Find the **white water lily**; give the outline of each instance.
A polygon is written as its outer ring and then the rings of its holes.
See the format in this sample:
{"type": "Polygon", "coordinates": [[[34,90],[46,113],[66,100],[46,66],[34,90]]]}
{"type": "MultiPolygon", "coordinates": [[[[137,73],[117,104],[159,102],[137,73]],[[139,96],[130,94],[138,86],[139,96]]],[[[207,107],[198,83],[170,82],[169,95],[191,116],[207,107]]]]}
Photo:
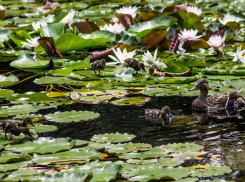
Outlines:
{"type": "Polygon", "coordinates": [[[32,26],[35,31],[39,31],[38,30],[41,26],[45,26],[48,24],[46,22],[42,22],[38,21],[39,22],[34,22],[33,21],[32,26]]]}
{"type": "Polygon", "coordinates": [[[36,38],[32,38],[30,41],[30,39],[26,39],[27,42],[22,42],[22,47],[27,49],[32,50],[32,49],[37,47],[39,44],[39,42],[37,40],[41,37],[34,37],[36,38]]]}
{"type": "Polygon", "coordinates": [[[135,19],[137,8],[136,6],[132,7],[133,6],[129,6],[127,7],[125,6],[121,8],[117,10],[116,9],[116,13],[127,14],[131,15],[133,19],[134,17],[135,19]]]}
{"type": "Polygon", "coordinates": [[[226,14],[222,20],[220,19],[219,18],[220,24],[221,22],[224,26],[225,25],[229,22],[238,22],[242,20],[242,19],[229,14],[226,14]]]}
{"type": "Polygon", "coordinates": [[[159,60],[156,60],[157,54],[158,49],[156,49],[154,53],[154,56],[152,56],[152,54],[147,50],[148,51],[143,54],[145,55],[142,55],[142,60],[143,60],[145,65],[148,66],[150,66],[154,64],[161,65],[164,67],[167,67],[165,64],[160,62],[159,64],[159,60]]]}
{"type": "Polygon", "coordinates": [[[221,47],[224,42],[224,38],[223,38],[219,35],[215,35],[217,36],[211,36],[207,42],[210,46],[216,48],[216,49],[220,47],[221,47]]]}
{"type": "Polygon", "coordinates": [[[120,33],[124,30],[125,30],[125,28],[122,24],[118,23],[120,24],[112,24],[106,25],[108,24],[104,25],[106,26],[100,27],[100,30],[106,30],[111,32],[115,34],[119,34],[120,33]]]}
{"type": "Polygon", "coordinates": [[[135,56],[135,51],[129,52],[128,53],[126,48],[125,47],[123,51],[122,52],[120,48],[116,48],[118,49],[116,51],[114,48],[112,49],[116,56],[117,57],[110,55],[108,55],[109,57],[118,63],[124,63],[124,60],[128,58],[133,58],[134,54],[135,56]]]}
{"type": "Polygon", "coordinates": [[[179,39],[181,42],[192,41],[197,41],[201,36],[202,38],[202,35],[198,36],[195,35],[198,33],[198,30],[192,30],[194,29],[188,30],[184,29],[183,31],[181,30],[179,34],[177,35],[179,35],[179,39]]]}
{"type": "Polygon", "coordinates": [[[186,12],[191,12],[199,16],[201,15],[202,11],[202,10],[195,6],[188,6],[186,10],[188,11],[186,12]]]}
{"type": "Polygon", "coordinates": [[[236,53],[232,52],[228,52],[225,54],[227,54],[234,57],[232,61],[234,62],[239,61],[244,64],[245,64],[245,50],[241,50],[241,46],[239,47],[237,47],[237,49],[236,53]]]}
{"type": "Polygon", "coordinates": [[[71,10],[60,22],[66,24],[68,24],[70,26],[74,17],[76,11],[75,10],[71,10]]]}

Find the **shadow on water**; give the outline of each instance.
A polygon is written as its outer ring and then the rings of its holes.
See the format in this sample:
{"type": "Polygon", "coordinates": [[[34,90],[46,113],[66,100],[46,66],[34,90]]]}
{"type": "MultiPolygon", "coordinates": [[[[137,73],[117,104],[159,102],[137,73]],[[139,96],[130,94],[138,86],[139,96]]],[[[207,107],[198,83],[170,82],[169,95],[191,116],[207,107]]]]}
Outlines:
{"type": "MultiPolygon", "coordinates": [[[[75,139],[89,140],[94,134],[113,133],[117,132],[122,133],[127,133],[136,135],[136,138],[132,141],[135,142],[148,143],[156,146],[169,143],[192,142],[204,145],[206,150],[212,153],[219,154],[222,156],[222,160],[216,162],[230,166],[235,171],[225,178],[229,180],[243,181],[245,178],[245,164],[244,160],[245,152],[245,147],[244,143],[245,139],[245,119],[233,117],[222,120],[207,118],[209,123],[200,124],[197,117],[192,113],[191,106],[194,97],[174,97],[152,97],[150,102],[143,106],[116,106],[109,104],[90,105],[78,104],[74,104],[63,107],[58,107],[58,111],[77,110],[87,110],[100,113],[100,117],[94,121],[64,124],[57,124],[58,128],[57,131],[42,134],[39,136],[66,137],[68,136],[75,139]],[[149,108],[155,108],[160,109],[165,105],[170,106],[173,117],[171,125],[163,125],[162,120],[151,120],[144,115],[144,109],[149,108]]],[[[48,112],[56,112],[57,109],[50,110],[49,108],[48,112]]],[[[41,114],[46,114],[47,110],[43,110],[41,114]]]]}

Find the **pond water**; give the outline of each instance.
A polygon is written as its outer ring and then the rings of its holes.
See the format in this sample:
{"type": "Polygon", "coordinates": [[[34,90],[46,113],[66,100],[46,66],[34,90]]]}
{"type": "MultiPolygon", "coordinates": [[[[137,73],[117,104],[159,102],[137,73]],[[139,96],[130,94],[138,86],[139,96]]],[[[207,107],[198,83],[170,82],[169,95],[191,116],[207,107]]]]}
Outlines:
{"type": "MultiPolygon", "coordinates": [[[[89,140],[94,134],[113,133],[117,132],[122,133],[134,134],[137,137],[132,142],[148,143],[156,146],[171,143],[194,142],[205,146],[205,150],[210,152],[210,154],[221,154],[221,160],[215,162],[229,166],[233,169],[232,173],[226,176],[219,177],[218,179],[222,179],[240,181],[244,181],[245,175],[244,165],[245,147],[244,143],[245,131],[245,123],[243,119],[235,119],[233,118],[222,120],[209,119],[209,124],[203,125],[195,122],[199,120],[192,114],[191,103],[195,97],[152,97],[150,102],[143,106],[116,106],[108,104],[91,105],[75,104],[63,107],[58,107],[58,111],[77,110],[87,110],[100,113],[100,117],[94,121],[88,122],[68,124],[58,124],[58,130],[53,132],[42,134],[39,136],[67,137],[68,136],[75,139],[89,140]],[[173,117],[171,125],[163,125],[162,121],[156,120],[151,120],[145,117],[144,113],[144,109],[149,108],[155,108],[160,109],[163,105],[168,105],[171,109],[173,117]]],[[[56,112],[57,109],[49,110],[43,110],[42,114],[49,112],[56,112]]]]}

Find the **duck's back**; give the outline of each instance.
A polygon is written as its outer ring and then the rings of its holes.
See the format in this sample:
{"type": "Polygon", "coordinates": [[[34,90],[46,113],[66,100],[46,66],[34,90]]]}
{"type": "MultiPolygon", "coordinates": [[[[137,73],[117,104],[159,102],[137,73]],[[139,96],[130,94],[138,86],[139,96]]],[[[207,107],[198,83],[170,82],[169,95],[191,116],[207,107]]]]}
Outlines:
{"type": "Polygon", "coordinates": [[[157,118],[162,118],[162,111],[158,109],[145,109],[145,114],[150,117],[157,118]]]}

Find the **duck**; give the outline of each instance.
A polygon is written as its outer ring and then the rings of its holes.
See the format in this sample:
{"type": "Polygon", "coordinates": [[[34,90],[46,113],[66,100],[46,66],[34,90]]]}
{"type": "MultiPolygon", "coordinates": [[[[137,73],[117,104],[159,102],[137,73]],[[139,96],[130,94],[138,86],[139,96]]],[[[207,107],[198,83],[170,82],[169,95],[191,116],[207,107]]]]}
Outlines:
{"type": "Polygon", "coordinates": [[[190,89],[190,91],[195,90],[199,90],[200,92],[198,98],[195,99],[192,103],[192,109],[199,110],[212,110],[210,111],[219,110],[227,110],[227,108],[233,108],[237,110],[239,110],[239,108],[244,108],[245,103],[243,97],[241,96],[239,96],[242,87],[237,88],[234,90],[230,92],[216,94],[208,97],[208,93],[209,87],[207,79],[199,79],[194,87],[190,89]]]}
{"type": "Polygon", "coordinates": [[[30,125],[35,126],[32,121],[31,118],[27,117],[22,121],[24,122],[20,123],[7,120],[4,120],[0,122],[0,126],[4,127],[3,128],[4,133],[5,131],[5,137],[7,140],[7,133],[11,133],[11,135],[12,137],[12,134],[18,136],[22,133],[29,135],[30,135],[30,132],[28,128],[27,129],[27,124],[32,124],[30,125]]]}
{"type": "Polygon", "coordinates": [[[135,76],[137,77],[139,73],[140,70],[144,70],[142,71],[146,72],[144,63],[142,63],[137,60],[133,58],[128,58],[124,60],[126,68],[130,67],[134,69],[136,72],[135,76]]]}
{"type": "Polygon", "coordinates": [[[164,106],[163,108],[162,106],[162,110],[158,109],[145,109],[145,112],[146,116],[150,117],[151,118],[159,119],[162,118],[164,123],[169,124],[171,124],[172,115],[170,111],[170,108],[168,106],[164,106]]]}
{"type": "Polygon", "coordinates": [[[102,60],[95,60],[95,61],[91,63],[91,68],[94,72],[96,77],[97,75],[99,78],[100,74],[100,70],[104,70],[106,66],[106,60],[104,59],[100,59],[102,60]],[[97,74],[95,70],[98,70],[99,73],[97,74]]]}
{"type": "Polygon", "coordinates": [[[149,70],[149,74],[155,76],[155,75],[160,76],[164,76],[165,75],[164,72],[162,72],[160,67],[158,65],[154,64],[152,65],[151,66],[149,70]]]}

